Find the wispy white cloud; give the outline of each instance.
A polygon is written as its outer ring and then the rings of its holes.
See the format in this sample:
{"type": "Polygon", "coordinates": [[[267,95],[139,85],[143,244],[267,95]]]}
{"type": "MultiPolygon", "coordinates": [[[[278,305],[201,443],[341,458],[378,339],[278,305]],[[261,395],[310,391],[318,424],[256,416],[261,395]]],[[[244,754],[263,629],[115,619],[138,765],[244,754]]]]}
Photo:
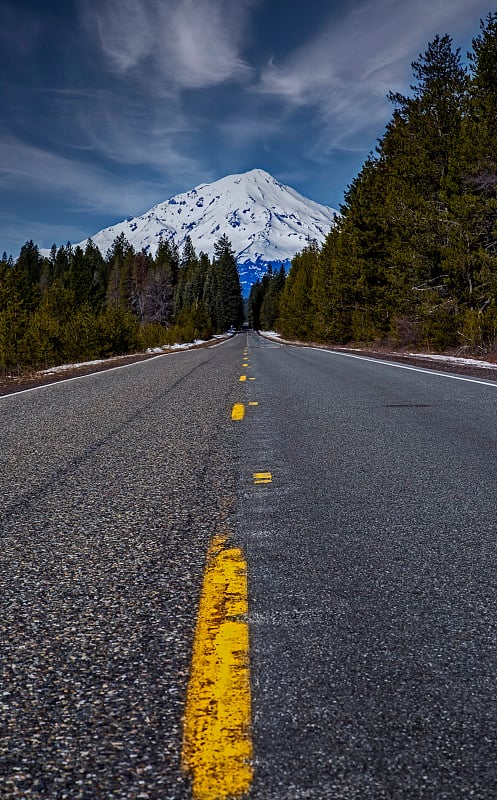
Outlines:
{"type": "Polygon", "coordinates": [[[83,98],[78,93],[73,97],[66,94],[53,100],[61,103],[61,116],[65,116],[71,129],[69,139],[73,144],[77,137],[79,146],[93,149],[98,156],[123,165],[139,165],[160,171],[189,174],[196,164],[195,156],[182,153],[183,138],[193,129],[192,121],[176,101],[165,104],[144,102],[142,97],[131,93],[124,97],[120,92],[100,89],[93,92],[90,96],[83,98]]]}
{"type": "Polygon", "coordinates": [[[4,192],[27,190],[30,194],[53,195],[63,197],[66,210],[100,211],[118,215],[141,212],[160,197],[160,186],[144,180],[140,181],[115,174],[86,163],[70,159],[37,147],[16,141],[10,138],[0,138],[0,185],[4,192]]]}
{"type": "Polygon", "coordinates": [[[486,14],[485,0],[419,0],[415,3],[400,3],[396,0],[367,0],[350,6],[351,10],[339,18],[330,20],[320,33],[300,46],[281,63],[270,62],[263,70],[255,91],[294,110],[312,106],[317,111],[322,127],[310,148],[322,149],[326,139],[328,148],[354,147],[358,137],[370,134],[372,127],[382,125],[388,114],[386,95],[390,90],[405,89],[410,79],[410,63],[437,33],[457,34],[468,22],[486,14]]]}
{"type": "MultiPolygon", "coordinates": [[[[75,18],[70,4],[65,20],[72,22],[56,38],[58,8],[39,13],[11,0],[0,0],[0,41],[13,64],[19,54],[19,69],[11,70],[3,86],[8,103],[0,141],[0,207],[11,209],[10,196],[36,198],[70,220],[89,220],[90,230],[81,231],[80,238],[94,232],[93,223],[100,211],[98,228],[129,213],[138,214],[173,193],[229,172],[260,165],[278,170],[279,178],[308,188],[311,197],[318,170],[308,166],[307,158],[322,164],[358,164],[374,143],[392,111],[385,97],[389,90],[406,90],[411,78],[410,63],[436,34],[447,32],[466,41],[488,11],[487,0],[417,0],[416,4],[391,0],[349,0],[317,4],[326,8],[319,31],[283,56],[285,44],[298,39],[295,21],[298,3],[294,2],[290,37],[282,34],[274,44],[279,57],[260,68],[262,52],[270,52],[275,19],[270,0],[74,0],[81,14],[75,18]],[[54,43],[48,60],[42,41],[54,43]]],[[[59,241],[76,238],[58,225],[60,233],[50,235],[32,226],[32,235],[59,241]]],[[[345,166],[339,180],[348,179],[345,166]]],[[[16,226],[5,221],[4,229],[16,226]]]]}
{"type": "Polygon", "coordinates": [[[93,0],[82,5],[86,25],[97,31],[101,47],[117,73],[135,73],[140,70],[143,76],[153,82],[155,87],[167,91],[172,86],[178,88],[202,88],[233,80],[243,80],[251,74],[251,68],[240,55],[251,11],[260,0],[191,0],[93,0]]]}

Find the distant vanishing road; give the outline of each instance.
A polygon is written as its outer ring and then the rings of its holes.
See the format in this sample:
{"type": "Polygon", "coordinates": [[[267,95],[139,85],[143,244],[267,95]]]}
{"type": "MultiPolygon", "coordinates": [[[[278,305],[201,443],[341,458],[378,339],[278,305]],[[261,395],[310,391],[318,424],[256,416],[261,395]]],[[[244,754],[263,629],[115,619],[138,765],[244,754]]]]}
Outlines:
{"type": "MultiPolygon", "coordinates": [[[[214,600],[216,618],[230,605],[224,631],[249,631],[249,652],[222,674],[231,676],[250,666],[251,731],[239,718],[248,743],[236,742],[236,699],[230,719],[235,764],[252,748],[250,800],[495,800],[497,793],[497,384],[315,349],[285,346],[251,334],[241,334],[216,347],[179,353],[10,396],[0,397],[0,657],[0,799],[5,800],[173,800],[229,798],[208,777],[223,760],[223,745],[211,745],[206,777],[192,783],[181,762],[186,698],[201,590],[218,541],[238,581],[246,564],[248,603],[225,585],[222,603],[214,600]]],[[[201,694],[201,722],[191,723],[205,749],[204,718],[216,701],[201,694]]]]}

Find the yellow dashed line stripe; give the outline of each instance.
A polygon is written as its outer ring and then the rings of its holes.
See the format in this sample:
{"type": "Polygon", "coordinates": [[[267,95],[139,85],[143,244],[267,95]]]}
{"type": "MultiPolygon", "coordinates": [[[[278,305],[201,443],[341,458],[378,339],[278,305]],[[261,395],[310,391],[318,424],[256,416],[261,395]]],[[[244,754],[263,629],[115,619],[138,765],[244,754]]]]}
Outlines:
{"type": "Polygon", "coordinates": [[[263,484],[272,482],[272,476],[271,472],[257,472],[253,474],[253,478],[254,484],[263,484]]]}
{"type": "Polygon", "coordinates": [[[242,382],[246,381],[247,380],[247,376],[245,375],[241,375],[239,380],[242,382]]]}
{"type": "Polygon", "coordinates": [[[249,401],[248,405],[251,406],[258,406],[259,404],[259,402],[257,401],[249,401]]]}
{"type": "Polygon", "coordinates": [[[240,403],[235,403],[232,408],[231,419],[234,420],[243,420],[245,415],[245,408],[244,404],[240,403]]]}
{"type": "Polygon", "coordinates": [[[182,769],[193,777],[193,800],[223,800],[240,797],[248,791],[252,782],[253,770],[251,763],[253,752],[250,728],[251,714],[248,625],[245,618],[248,610],[247,591],[247,567],[242,551],[238,548],[225,548],[226,537],[217,536],[210,545],[199,608],[186,706],[182,755],[182,769]]]}

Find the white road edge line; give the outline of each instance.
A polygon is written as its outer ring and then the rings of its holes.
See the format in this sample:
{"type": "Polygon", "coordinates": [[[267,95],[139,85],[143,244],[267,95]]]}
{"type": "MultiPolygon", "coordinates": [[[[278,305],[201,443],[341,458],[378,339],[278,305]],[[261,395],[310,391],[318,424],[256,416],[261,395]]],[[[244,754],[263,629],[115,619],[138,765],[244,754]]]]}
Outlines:
{"type": "Polygon", "coordinates": [[[318,347],[311,347],[310,349],[334,355],[362,360],[372,363],[381,364],[396,368],[413,371],[444,378],[462,381],[497,388],[497,381],[493,382],[443,372],[433,369],[427,369],[369,357],[360,355],[341,352],[318,347]]]}
{"type": "Polygon", "coordinates": [[[154,360],[158,358],[175,356],[193,352],[200,349],[211,349],[226,343],[230,339],[226,339],[216,344],[208,346],[210,348],[196,348],[184,349],[166,353],[162,353],[155,355],[150,358],[128,364],[115,366],[78,376],[58,380],[27,389],[16,391],[6,394],[0,395],[0,401],[4,399],[53,387],[70,382],[80,380],[118,370],[129,368],[145,362],[154,360]]]}

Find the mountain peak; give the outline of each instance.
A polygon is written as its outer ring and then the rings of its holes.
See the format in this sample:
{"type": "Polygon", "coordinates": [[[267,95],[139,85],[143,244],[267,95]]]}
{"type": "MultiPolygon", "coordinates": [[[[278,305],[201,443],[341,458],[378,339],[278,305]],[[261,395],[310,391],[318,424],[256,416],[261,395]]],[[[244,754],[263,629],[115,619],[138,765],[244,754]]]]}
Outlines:
{"type": "Polygon", "coordinates": [[[278,183],[272,175],[266,171],[260,168],[254,168],[250,170],[240,174],[236,176],[231,176],[234,178],[246,179],[247,180],[259,182],[263,181],[275,183],[278,183]]]}
{"type": "Polygon", "coordinates": [[[336,215],[335,210],[306,198],[293,189],[280,183],[269,173],[258,167],[245,172],[226,176],[210,184],[201,184],[186,192],[175,195],[159,203],[141,216],[129,218],[98,233],[91,238],[104,255],[117,236],[123,233],[136,250],[143,249],[154,255],[161,239],[172,239],[181,249],[188,235],[196,250],[213,256],[215,244],[223,234],[227,235],[234,249],[239,266],[272,262],[287,263],[312,240],[323,242],[331,227],[336,215]]]}

